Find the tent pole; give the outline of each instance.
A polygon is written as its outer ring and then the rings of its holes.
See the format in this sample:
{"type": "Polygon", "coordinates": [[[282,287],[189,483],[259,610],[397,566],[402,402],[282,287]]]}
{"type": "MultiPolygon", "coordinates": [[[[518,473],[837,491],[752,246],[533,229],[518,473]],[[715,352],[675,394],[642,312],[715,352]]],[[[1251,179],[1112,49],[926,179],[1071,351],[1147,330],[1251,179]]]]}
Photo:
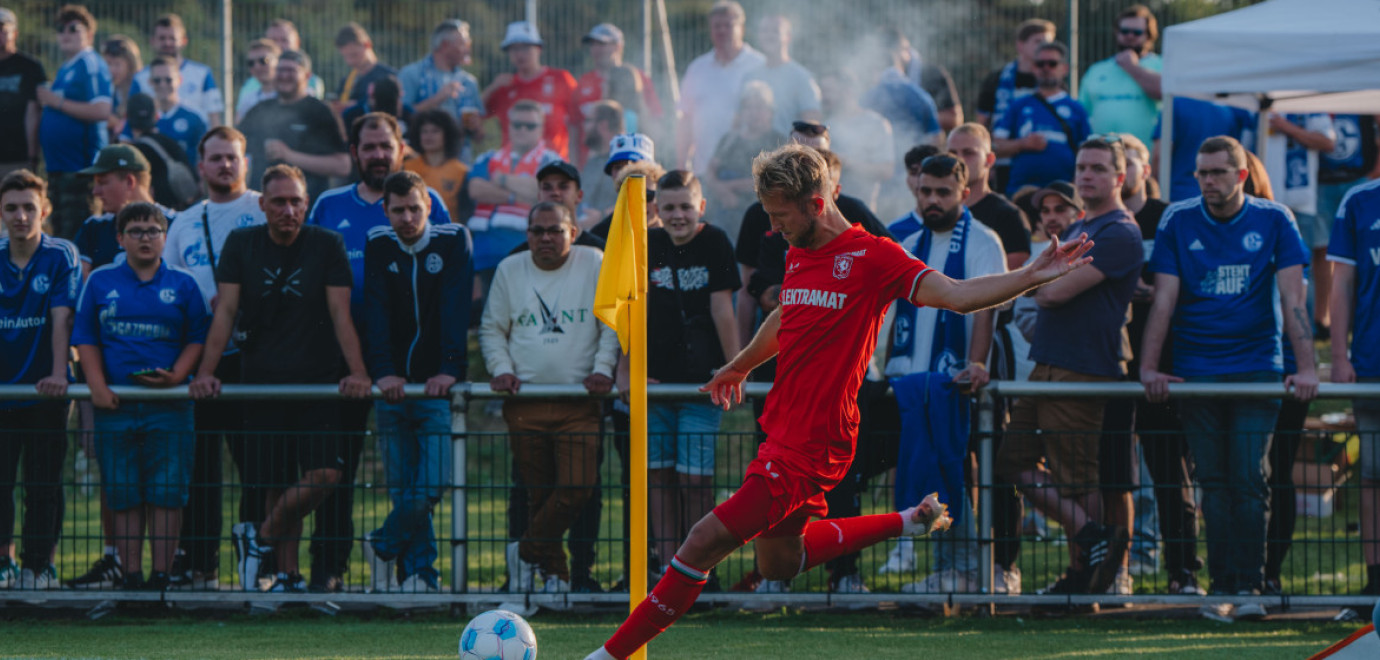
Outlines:
{"type": "Polygon", "coordinates": [[[1174,137],[1174,96],[1166,91],[1162,97],[1161,137],[1159,147],[1160,151],[1158,161],[1159,165],[1158,174],[1161,198],[1170,201],[1179,201],[1172,198],[1172,149],[1174,137]]]}
{"type": "Polygon", "coordinates": [[[1267,95],[1262,94],[1258,96],[1257,124],[1255,134],[1255,143],[1253,151],[1262,163],[1266,162],[1268,137],[1270,129],[1269,122],[1273,100],[1267,95]]]}

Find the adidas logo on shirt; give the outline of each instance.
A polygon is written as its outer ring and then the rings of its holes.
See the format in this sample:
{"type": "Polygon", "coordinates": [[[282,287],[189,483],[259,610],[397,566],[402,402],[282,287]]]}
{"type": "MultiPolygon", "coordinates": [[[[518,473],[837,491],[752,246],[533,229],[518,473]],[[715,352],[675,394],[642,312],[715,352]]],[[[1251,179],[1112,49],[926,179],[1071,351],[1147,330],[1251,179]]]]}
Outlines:
{"type": "Polygon", "coordinates": [[[118,299],[120,294],[115,290],[111,290],[104,298],[108,300],[113,299],[118,299]]]}
{"type": "Polygon", "coordinates": [[[1195,239],[1191,244],[1189,248],[1192,251],[1200,251],[1205,250],[1205,248],[1199,239],[1195,239]]]}
{"type": "Polygon", "coordinates": [[[344,219],[337,225],[337,229],[340,230],[346,229],[351,226],[348,219],[344,219]]]}
{"type": "Polygon", "coordinates": [[[1377,218],[1373,224],[1369,228],[1370,231],[1375,231],[1380,230],[1380,218],[1377,218]]]}

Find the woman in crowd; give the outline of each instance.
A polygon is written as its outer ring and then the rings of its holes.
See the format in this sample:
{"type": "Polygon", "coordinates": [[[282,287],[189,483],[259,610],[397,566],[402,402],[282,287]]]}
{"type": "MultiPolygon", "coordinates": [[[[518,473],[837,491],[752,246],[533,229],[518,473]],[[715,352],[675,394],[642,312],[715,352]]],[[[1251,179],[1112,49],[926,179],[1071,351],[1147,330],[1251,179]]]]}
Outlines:
{"type": "Polygon", "coordinates": [[[102,47],[101,54],[110,72],[112,84],[112,113],[108,122],[110,136],[118,135],[123,129],[127,111],[127,103],[130,93],[134,75],[143,68],[141,52],[137,44],[130,38],[120,33],[109,38],[102,47]]]}
{"type": "Polygon", "coordinates": [[[404,169],[419,174],[427,185],[439,193],[453,221],[458,223],[463,220],[458,207],[459,194],[469,170],[458,158],[461,145],[461,133],[459,124],[452,115],[442,110],[434,109],[415,114],[408,136],[410,147],[417,154],[404,162],[404,169]]]}

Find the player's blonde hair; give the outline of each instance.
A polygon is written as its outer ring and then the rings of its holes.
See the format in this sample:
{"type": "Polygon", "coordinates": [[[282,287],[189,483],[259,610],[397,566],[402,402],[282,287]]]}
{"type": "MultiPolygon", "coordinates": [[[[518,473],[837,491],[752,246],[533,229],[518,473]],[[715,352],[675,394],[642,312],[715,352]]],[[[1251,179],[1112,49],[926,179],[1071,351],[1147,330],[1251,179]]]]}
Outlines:
{"type": "Polygon", "coordinates": [[[755,189],[759,198],[766,195],[780,195],[789,200],[801,204],[815,196],[822,196],[830,182],[829,167],[826,161],[817,150],[797,144],[789,143],[773,151],[760,153],[753,161],[752,168],[755,189]]]}

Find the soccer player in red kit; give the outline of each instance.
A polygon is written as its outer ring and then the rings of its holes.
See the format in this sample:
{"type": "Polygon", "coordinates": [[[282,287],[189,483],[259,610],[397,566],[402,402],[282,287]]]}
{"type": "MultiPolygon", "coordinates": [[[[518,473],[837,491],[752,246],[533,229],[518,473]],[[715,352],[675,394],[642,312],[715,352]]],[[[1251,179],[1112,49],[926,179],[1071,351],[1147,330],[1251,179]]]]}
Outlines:
{"type": "Polygon", "coordinates": [[[886,309],[894,298],[966,313],[995,306],[1089,263],[1086,235],[1061,246],[1057,240],[1029,266],[1010,273],[956,281],[926,266],[891,240],[873,236],[845,220],[826,191],[830,180],[826,162],[815,150],[793,144],[758,156],[753,164],[756,192],[773,225],[790,243],[779,307],[767,318],[750,344],[701,388],[723,407],[742,401],[742,384],[751,370],[775,355],[778,360],[776,379],[760,421],[768,436],[748,468],[741,489],[695,524],[661,580],[612,637],[585,660],[624,660],[677,620],[696,600],[711,569],[739,547],[755,539],[758,568],[766,579],[787,580],[830,559],[900,535],[922,535],[948,526],[947,508],[932,497],[902,512],[810,522],[828,513],[824,495],[846,475],[854,455],[858,422],[856,397],[886,309]]]}

